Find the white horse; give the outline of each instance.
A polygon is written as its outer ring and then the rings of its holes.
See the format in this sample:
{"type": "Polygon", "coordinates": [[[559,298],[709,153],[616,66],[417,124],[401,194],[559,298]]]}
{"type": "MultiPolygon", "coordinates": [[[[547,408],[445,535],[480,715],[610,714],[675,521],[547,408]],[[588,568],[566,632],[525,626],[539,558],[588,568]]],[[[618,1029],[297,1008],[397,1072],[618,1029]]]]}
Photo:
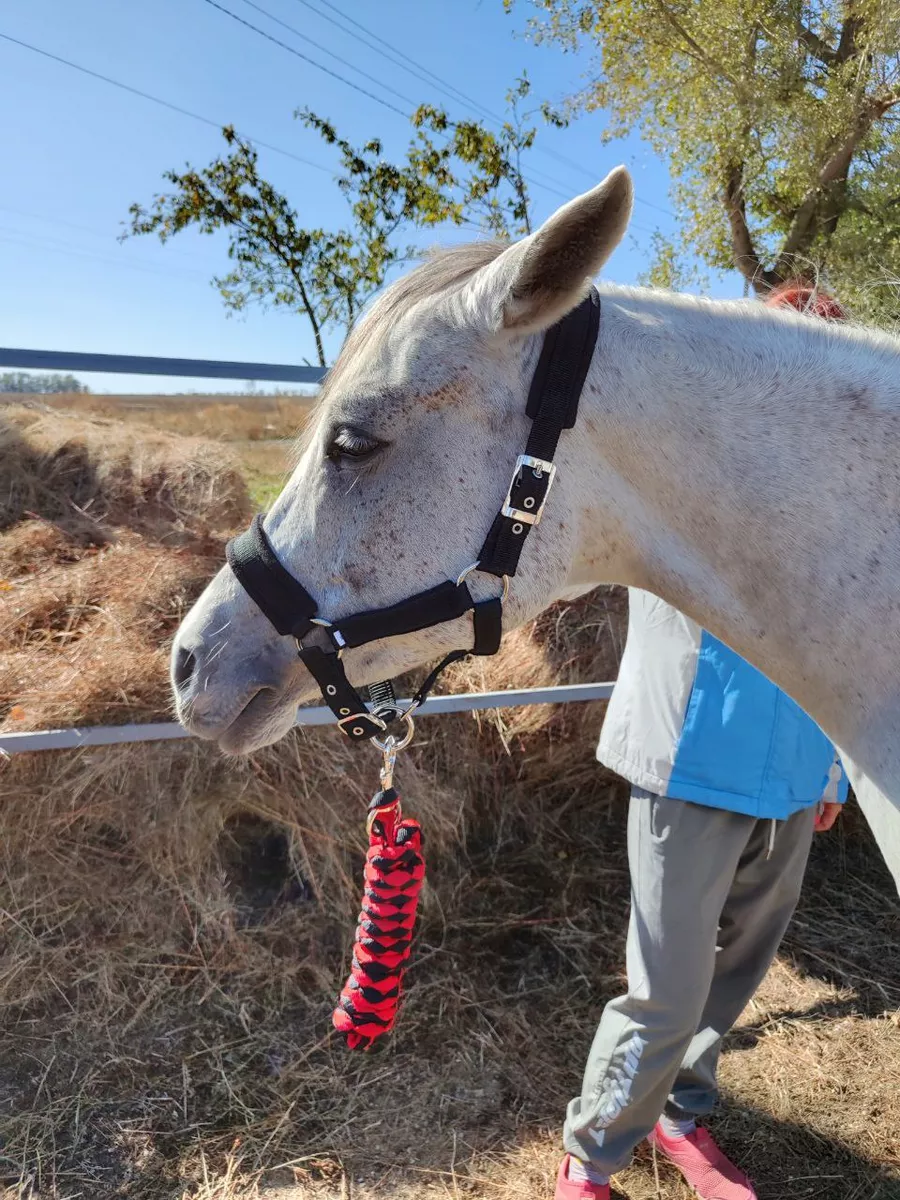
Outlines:
{"type": "MultiPolygon", "coordinates": [[[[830,324],[744,302],[715,302],[645,290],[601,287],[601,328],[574,429],[561,435],[556,478],[542,522],[528,540],[503,613],[506,630],[527,621],[563,595],[611,581],[656,592],[742,654],[802,704],[849,758],[855,786],[896,875],[900,865],[900,809],[900,766],[900,345],[884,334],[830,324]]],[[[349,338],[326,383],[298,465],[267,518],[266,531],[278,557],[331,618],[385,606],[458,575],[475,558],[527,436],[526,396],[544,331],[576,306],[626,230],[632,202],[631,178],[619,167],[601,185],[563,206],[533,235],[508,247],[485,243],[453,248],[427,262],[387,289],[349,338]]],[[[296,706],[316,693],[290,638],[280,637],[225,567],[212,581],[178,631],[172,660],[178,714],[190,731],[242,753],[279,739],[294,723],[296,706]]],[[[393,676],[471,641],[470,617],[347,652],[347,671],[357,685],[393,676]]],[[[472,575],[475,599],[497,593],[495,578],[472,575]]]]}

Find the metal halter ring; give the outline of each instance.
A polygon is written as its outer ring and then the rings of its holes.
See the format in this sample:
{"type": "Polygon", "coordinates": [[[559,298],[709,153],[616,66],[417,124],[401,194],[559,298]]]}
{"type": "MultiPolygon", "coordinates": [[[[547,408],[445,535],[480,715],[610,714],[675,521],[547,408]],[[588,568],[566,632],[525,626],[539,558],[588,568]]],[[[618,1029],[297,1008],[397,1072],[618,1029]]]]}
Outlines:
{"type": "Polygon", "coordinates": [[[413,718],[408,711],[401,714],[400,719],[406,724],[407,730],[401,741],[397,741],[391,734],[382,741],[375,737],[371,739],[373,745],[384,753],[395,753],[407,747],[413,739],[415,728],[413,718]]]}
{"type": "MultiPolygon", "coordinates": [[[[461,573],[456,582],[456,586],[460,586],[470,574],[481,569],[478,561],[470,565],[461,573]]],[[[508,597],[509,591],[509,576],[505,574],[502,577],[503,590],[502,591],[501,602],[505,603],[508,597]]]]}
{"type": "MultiPolygon", "coordinates": [[[[314,617],[310,617],[309,621],[311,625],[318,626],[327,630],[335,628],[333,622],[323,618],[314,617]]],[[[338,659],[342,658],[344,646],[335,645],[335,651],[338,659]]],[[[298,649],[302,650],[305,648],[301,638],[295,638],[298,649]]],[[[332,636],[332,645],[336,641],[332,636]]]]}

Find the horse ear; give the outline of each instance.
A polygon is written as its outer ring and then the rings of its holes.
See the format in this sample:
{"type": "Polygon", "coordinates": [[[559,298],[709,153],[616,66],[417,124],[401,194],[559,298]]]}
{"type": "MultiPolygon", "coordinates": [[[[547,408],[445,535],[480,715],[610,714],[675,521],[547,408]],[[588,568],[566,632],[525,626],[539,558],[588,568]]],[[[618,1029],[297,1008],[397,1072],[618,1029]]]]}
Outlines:
{"type": "Polygon", "coordinates": [[[533,333],[550,327],[575,307],[586,295],[590,280],[601,268],[625,234],[632,208],[633,192],[631,177],[623,165],[612,170],[602,183],[559,208],[539,229],[501,254],[495,261],[478,272],[466,289],[465,302],[470,315],[474,309],[480,322],[495,332],[533,333]]]}

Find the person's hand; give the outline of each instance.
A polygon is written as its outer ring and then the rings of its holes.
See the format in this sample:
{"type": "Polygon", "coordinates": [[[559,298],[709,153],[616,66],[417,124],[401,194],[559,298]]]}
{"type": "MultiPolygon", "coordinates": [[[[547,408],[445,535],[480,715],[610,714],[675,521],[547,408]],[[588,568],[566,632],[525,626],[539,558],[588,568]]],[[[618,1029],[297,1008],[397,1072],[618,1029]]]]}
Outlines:
{"type": "Polygon", "coordinates": [[[816,832],[822,832],[830,830],[833,826],[841,813],[842,805],[835,802],[823,801],[818,804],[814,828],[816,832]]]}

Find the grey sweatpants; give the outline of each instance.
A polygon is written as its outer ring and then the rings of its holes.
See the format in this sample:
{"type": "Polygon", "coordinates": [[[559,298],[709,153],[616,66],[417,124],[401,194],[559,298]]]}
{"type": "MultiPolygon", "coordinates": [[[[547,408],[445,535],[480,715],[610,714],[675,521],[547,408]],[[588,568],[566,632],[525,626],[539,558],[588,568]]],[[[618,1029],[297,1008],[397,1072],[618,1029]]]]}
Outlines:
{"type": "Polygon", "coordinates": [[[650,1132],[664,1110],[672,1116],[704,1116],[717,1098],[716,1070],[722,1040],[756,990],[773,959],[798,900],[813,833],[815,805],[778,824],[771,850],[772,823],[719,809],[663,798],[634,788],[629,811],[628,842],[632,905],[626,952],[628,991],[606,1006],[589,1054],[581,1094],[569,1104],[564,1133],[565,1149],[609,1175],[627,1165],[634,1147],[650,1132]]]}

